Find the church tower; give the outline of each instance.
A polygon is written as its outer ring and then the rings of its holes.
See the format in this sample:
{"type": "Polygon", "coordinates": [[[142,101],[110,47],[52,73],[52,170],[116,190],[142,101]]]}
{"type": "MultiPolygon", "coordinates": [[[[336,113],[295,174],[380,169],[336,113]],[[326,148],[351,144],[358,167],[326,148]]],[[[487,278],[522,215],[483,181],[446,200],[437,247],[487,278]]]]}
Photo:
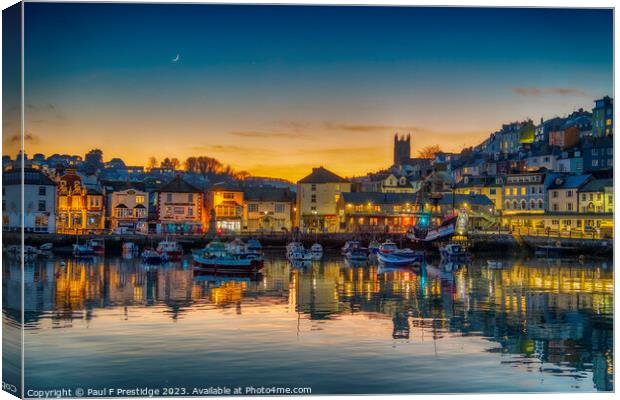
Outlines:
{"type": "Polygon", "coordinates": [[[409,163],[411,158],[411,137],[409,133],[405,138],[404,134],[400,139],[397,132],[394,137],[394,165],[398,165],[400,166],[405,165],[409,163]]]}

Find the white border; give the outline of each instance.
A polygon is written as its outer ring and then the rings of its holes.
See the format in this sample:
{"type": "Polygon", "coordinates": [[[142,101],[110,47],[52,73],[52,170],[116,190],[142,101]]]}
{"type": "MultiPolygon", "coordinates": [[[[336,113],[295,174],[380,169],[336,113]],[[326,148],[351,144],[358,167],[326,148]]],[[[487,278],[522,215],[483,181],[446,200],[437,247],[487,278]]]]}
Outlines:
{"type": "MultiPolygon", "coordinates": [[[[412,0],[403,0],[397,1],[391,0],[340,0],[336,1],[322,0],[273,1],[256,0],[201,1],[149,0],[151,1],[132,1],[132,3],[190,3],[203,4],[207,3],[222,4],[303,4],[326,5],[365,5],[388,6],[442,6],[471,7],[547,7],[570,8],[614,8],[616,2],[609,0],[591,0],[587,1],[579,0],[523,0],[519,1],[509,0],[500,1],[496,0],[449,0],[445,1],[429,0],[420,1],[412,0]]],[[[613,393],[570,393],[546,394],[482,394],[448,395],[373,395],[368,397],[377,398],[404,399],[445,399],[449,396],[456,396],[460,399],[468,400],[481,399],[547,399],[580,400],[587,396],[599,399],[615,398],[613,393]]],[[[24,64],[23,49],[24,38],[23,3],[22,6],[22,88],[21,104],[22,110],[21,120],[22,132],[24,128],[24,79],[23,68],[24,64]]],[[[615,99],[615,77],[618,70],[618,65],[615,58],[618,41],[618,32],[616,28],[617,16],[614,9],[614,95],[615,99]]],[[[615,344],[619,343],[615,317],[618,312],[618,300],[614,298],[614,370],[617,369],[615,344]]],[[[614,162],[614,198],[619,199],[620,191],[615,178],[615,168],[616,162],[614,162]]],[[[319,396],[323,398],[344,399],[357,399],[361,396],[319,396]]],[[[3,9],[13,5],[17,1],[5,0],[0,0],[0,4],[3,9]]],[[[0,400],[16,398],[5,392],[0,390],[0,400]]],[[[614,243],[620,232],[620,227],[617,223],[614,228],[614,243]]],[[[93,0],[86,0],[76,1],[66,0],[62,2],[102,2],[93,0]]],[[[614,149],[619,150],[617,134],[614,140],[614,149]]],[[[23,360],[24,331],[22,329],[22,368],[23,360]]],[[[130,1],[104,1],[109,3],[120,2],[128,3],[130,1]]],[[[283,397],[261,397],[271,399],[280,399],[283,397]]],[[[22,285],[22,305],[24,304],[24,294],[22,285]]],[[[291,398],[302,399],[304,397],[295,396],[291,398]]],[[[24,311],[22,306],[22,320],[24,316],[24,311]]],[[[38,0],[29,0],[29,2],[38,2],[38,0]]],[[[23,389],[23,374],[22,370],[22,391],[23,389]]],[[[617,122],[617,111],[614,117],[617,122]]],[[[22,134],[22,149],[24,144],[22,134]]],[[[23,267],[22,269],[22,283],[23,281],[23,267]]],[[[614,282],[614,294],[616,287],[614,282]]],[[[2,334],[0,329],[0,341],[2,334]]],[[[0,296],[2,291],[0,286],[0,296]]],[[[0,108],[2,103],[0,99],[0,108]]]]}

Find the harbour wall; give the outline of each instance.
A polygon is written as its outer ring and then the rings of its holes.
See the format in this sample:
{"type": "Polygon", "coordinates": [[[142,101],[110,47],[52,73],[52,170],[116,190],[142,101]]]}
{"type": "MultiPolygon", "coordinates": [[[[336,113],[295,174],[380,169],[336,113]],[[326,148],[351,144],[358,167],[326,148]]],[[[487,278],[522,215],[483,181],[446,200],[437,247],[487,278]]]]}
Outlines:
{"type": "MultiPolygon", "coordinates": [[[[535,252],[536,246],[553,245],[559,245],[573,248],[571,253],[575,255],[594,255],[609,256],[613,255],[613,240],[605,239],[558,238],[543,236],[527,236],[513,235],[507,232],[495,233],[485,232],[470,234],[468,239],[470,247],[473,252],[516,254],[535,252]]],[[[107,254],[117,254],[121,252],[123,242],[132,242],[137,244],[140,248],[149,246],[156,247],[158,242],[165,239],[166,235],[74,235],[25,233],[25,244],[38,247],[44,243],[53,243],[56,252],[71,252],[72,245],[77,242],[83,243],[90,239],[100,238],[105,240],[107,254]]],[[[401,233],[386,234],[342,233],[330,233],[314,234],[297,234],[295,240],[300,241],[307,247],[316,242],[320,243],[326,250],[339,250],[347,240],[359,240],[365,244],[374,239],[380,242],[390,239],[400,246],[431,250],[438,244],[415,243],[408,239],[401,233]]],[[[223,235],[219,237],[224,241],[231,240],[236,237],[258,239],[265,248],[283,248],[291,239],[291,234],[279,233],[263,234],[223,235]]],[[[214,239],[215,235],[175,235],[174,238],[187,250],[195,248],[201,248],[214,239]]],[[[3,245],[20,244],[20,234],[16,232],[3,232],[3,245]]]]}

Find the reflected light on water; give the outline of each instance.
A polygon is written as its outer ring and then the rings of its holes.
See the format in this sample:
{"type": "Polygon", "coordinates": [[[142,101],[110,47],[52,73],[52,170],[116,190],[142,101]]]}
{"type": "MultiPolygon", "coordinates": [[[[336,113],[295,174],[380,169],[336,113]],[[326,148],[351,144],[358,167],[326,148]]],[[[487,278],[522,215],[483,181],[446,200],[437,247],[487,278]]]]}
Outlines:
{"type": "MultiPolygon", "coordinates": [[[[384,393],[510,391],[613,390],[613,350],[612,340],[613,276],[611,262],[594,261],[585,264],[537,259],[505,260],[502,268],[490,269],[483,258],[461,266],[430,263],[416,269],[385,269],[376,265],[350,267],[335,255],[300,270],[275,254],[268,256],[261,276],[195,276],[189,262],[157,267],[143,266],[140,261],[109,257],[84,263],[71,259],[40,260],[25,267],[26,384],[35,388],[69,386],[86,379],[93,385],[149,383],[152,376],[164,377],[169,383],[188,384],[208,376],[213,384],[300,384],[313,386],[313,393],[384,393]],[[359,383],[346,387],[342,382],[354,375],[359,383]],[[86,377],[82,370],[87,366],[97,372],[86,377]]],[[[3,261],[4,319],[11,323],[19,296],[19,263],[3,261]]]]}

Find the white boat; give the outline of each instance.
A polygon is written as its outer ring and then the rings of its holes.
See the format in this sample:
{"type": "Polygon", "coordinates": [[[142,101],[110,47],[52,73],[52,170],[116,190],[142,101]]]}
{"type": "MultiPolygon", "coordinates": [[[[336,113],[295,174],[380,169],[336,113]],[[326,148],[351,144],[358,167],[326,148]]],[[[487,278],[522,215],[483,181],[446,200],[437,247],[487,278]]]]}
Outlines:
{"type": "Polygon", "coordinates": [[[290,261],[313,261],[314,259],[312,253],[303,249],[300,249],[293,251],[289,257],[290,261]]]}
{"type": "Polygon", "coordinates": [[[39,247],[39,250],[44,251],[51,251],[53,247],[53,243],[45,243],[39,247]]]}
{"type": "Polygon", "coordinates": [[[314,243],[311,247],[310,249],[310,253],[312,257],[313,260],[318,261],[322,259],[323,253],[323,249],[322,245],[318,243],[314,243]]]}
{"type": "Polygon", "coordinates": [[[139,250],[137,245],[135,243],[131,242],[124,242],[122,246],[122,254],[124,258],[133,258],[133,256],[137,255],[139,250]]]}
{"type": "Polygon", "coordinates": [[[352,240],[354,241],[348,241],[344,243],[346,244],[342,247],[341,251],[342,255],[346,255],[346,253],[350,251],[352,248],[361,246],[359,241],[352,240]]]}
{"type": "Polygon", "coordinates": [[[440,247],[440,255],[442,259],[464,259],[469,258],[470,254],[467,250],[462,244],[458,243],[449,243],[440,247]]]}
{"type": "Polygon", "coordinates": [[[165,254],[167,256],[167,260],[180,260],[183,255],[183,250],[181,246],[177,242],[173,240],[166,240],[159,242],[156,251],[161,254],[165,254]]]}
{"type": "Polygon", "coordinates": [[[95,255],[95,252],[91,245],[87,243],[88,244],[83,244],[75,243],[77,244],[73,244],[73,255],[76,257],[91,257],[95,255]]]}
{"type": "Polygon", "coordinates": [[[294,252],[305,251],[303,244],[300,242],[291,242],[287,244],[286,249],[286,253],[287,259],[290,259],[292,255],[294,252]]]}
{"type": "Polygon", "coordinates": [[[367,261],[368,259],[368,250],[367,248],[359,247],[353,247],[345,254],[345,258],[350,261],[367,261]]]}
{"type": "Polygon", "coordinates": [[[388,254],[399,250],[398,246],[393,242],[391,240],[387,240],[379,246],[379,247],[378,253],[388,254]]]}
{"type": "Polygon", "coordinates": [[[400,249],[392,250],[391,248],[389,252],[384,252],[380,251],[377,255],[379,262],[382,264],[390,266],[409,266],[423,263],[424,257],[424,253],[414,251],[410,249],[400,249]]]}
{"type": "Polygon", "coordinates": [[[249,239],[247,243],[247,249],[251,252],[261,252],[262,250],[262,245],[259,240],[253,239],[249,239]]]}
{"type": "Polygon", "coordinates": [[[92,250],[94,254],[99,255],[103,255],[105,252],[105,243],[103,239],[92,239],[88,241],[88,245],[92,250]]]}
{"type": "Polygon", "coordinates": [[[146,264],[151,265],[156,265],[165,263],[169,260],[165,253],[161,253],[153,249],[145,249],[141,254],[142,261],[146,264]]]}

